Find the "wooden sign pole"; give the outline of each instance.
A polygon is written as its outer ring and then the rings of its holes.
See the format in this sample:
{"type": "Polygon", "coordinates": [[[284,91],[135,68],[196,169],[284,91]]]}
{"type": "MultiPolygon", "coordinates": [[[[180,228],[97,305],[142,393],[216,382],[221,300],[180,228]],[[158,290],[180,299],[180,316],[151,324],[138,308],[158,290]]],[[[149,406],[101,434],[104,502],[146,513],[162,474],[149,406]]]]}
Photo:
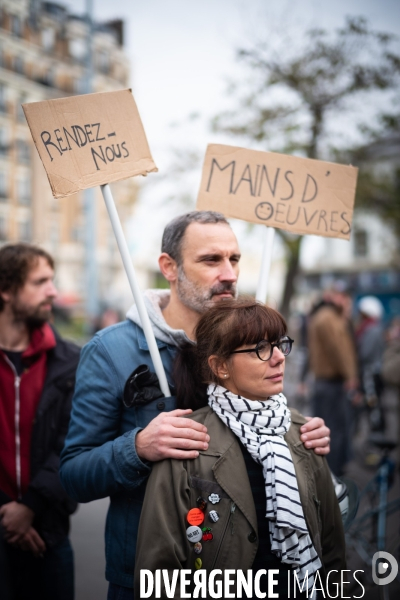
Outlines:
{"type": "Polygon", "coordinates": [[[149,317],[145,305],[141,291],[138,284],[135,271],[130,256],[128,247],[116,207],[112,195],[109,185],[105,184],[100,186],[119,249],[124,266],[133,295],[139,314],[142,327],[146,338],[156,374],[159,380],[161,390],[166,397],[171,396],[164,368],[149,317]]]}
{"type": "Polygon", "coordinates": [[[268,288],[269,276],[273,253],[273,245],[275,233],[275,229],[270,227],[266,227],[264,245],[263,247],[261,264],[259,278],[256,295],[256,300],[265,303],[267,295],[268,288]]]}

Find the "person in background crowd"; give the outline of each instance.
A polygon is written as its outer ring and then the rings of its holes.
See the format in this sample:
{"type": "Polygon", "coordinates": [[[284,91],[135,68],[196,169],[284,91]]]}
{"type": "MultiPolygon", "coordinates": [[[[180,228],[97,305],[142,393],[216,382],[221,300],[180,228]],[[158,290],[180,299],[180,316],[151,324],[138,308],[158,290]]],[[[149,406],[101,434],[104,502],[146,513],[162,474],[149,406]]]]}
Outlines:
{"type": "Polygon", "coordinates": [[[352,334],[350,330],[349,317],[351,300],[343,283],[339,281],[329,290],[325,292],[322,301],[314,307],[310,315],[308,329],[309,359],[311,370],[315,377],[311,398],[313,414],[321,415],[331,430],[331,451],[327,458],[329,466],[336,476],[342,475],[344,466],[351,459],[351,400],[358,401],[358,381],[356,352],[352,334]]]}
{"type": "Polygon", "coordinates": [[[41,248],[26,244],[12,244],[0,248],[0,506],[0,590],[7,585],[4,595],[12,600],[72,600],[74,595],[73,582],[73,553],[68,537],[69,527],[69,515],[76,509],[76,504],[63,489],[58,474],[59,458],[68,426],[75,375],[80,352],[77,346],[60,338],[50,324],[52,305],[57,293],[53,282],[54,264],[52,257],[41,248]]]}
{"type": "Polygon", "coordinates": [[[96,320],[93,327],[93,335],[98,331],[105,328],[116,324],[122,320],[121,316],[118,311],[111,308],[106,308],[100,315],[96,320]]]}
{"type": "Polygon", "coordinates": [[[384,350],[384,332],[382,324],[382,319],[384,312],[382,303],[375,296],[365,296],[359,300],[357,307],[360,317],[356,330],[356,340],[361,390],[364,396],[366,404],[370,411],[369,418],[371,429],[375,431],[384,431],[384,418],[381,403],[381,398],[384,386],[381,374],[382,362],[382,358],[384,350]]]}
{"type": "MultiPolygon", "coordinates": [[[[70,425],[61,459],[60,477],[67,491],[78,501],[85,502],[108,496],[110,500],[106,531],[106,579],[110,582],[108,600],[132,599],[137,530],[147,480],[153,462],[167,458],[192,459],[208,448],[209,438],[205,425],[185,418],[192,410],[176,410],[176,397],[159,397],[148,403],[139,402],[140,393],[130,397],[126,383],[132,372],[142,365],[154,370],[136,306],[132,306],[127,315],[127,320],[97,333],[83,350],[78,370],[70,425]]],[[[236,285],[239,269],[240,252],[236,238],[224,216],[213,211],[194,211],[174,219],[165,227],[159,264],[162,273],[170,284],[171,290],[149,290],[145,295],[145,301],[168,381],[172,388],[172,363],[177,348],[193,339],[194,331],[201,314],[214,304],[236,296],[236,285]]],[[[319,455],[329,452],[329,431],[320,419],[313,419],[301,427],[302,441],[319,455]]]]}
{"type": "MultiPolygon", "coordinates": [[[[340,572],[346,568],[344,534],[341,516],[329,469],[325,459],[303,448],[299,441],[300,427],[305,421],[297,414],[291,415],[283,391],[286,356],[290,353],[293,341],[288,335],[285,321],[278,312],[252,299],[241,298],[216,305],[202,316],[196,328],[196,346],[189,344],[177,353],[175,371],[181,375],[177,389],[178,406],[199,408],[190,418],[206,425],[211,437],[209,448],[201,452],[196,460],[165,460],[154,465],[147,487],[139,528],[135,574],[135,597],[140,598],[140,570],[167,569],[171,580],[174,569],[205,569],[208,575],[215,569],[232,570],[234,590],[235,571],[252,569],[253,577],[263,569],[276,571],[274,591],[281,598],[310,598],[317,571],[320,576],[317,587],[325,586],[327,573],[331,570],[330,585],[335,587],[340,581],[340,572]],[[304,593],[294,592],[293,569],[304,593]]],[[[270,594],[266,575],[260,582],[260,593],[270,594]]],[[[168,598],[166,591],[162,587],[161,598],[168,598]]],[[[180,597],[178,584],[174,597],[180,597]]],[[[245,598],[256,598],[253,592],[245,598]]]]}
{"type": "MultiPolygon", "coordinates": [[[[397,441],[400,441],[400,317],[394,318],[387,331],[386,338],[386,348],[383,355],[382,362],[382,376],[383,380],[386,385],[396,387],[398,396],[397,401],[398,433],[397,441]]],[[[400,443],[397,449],[398,464],[400,467],[400,443]]]]}

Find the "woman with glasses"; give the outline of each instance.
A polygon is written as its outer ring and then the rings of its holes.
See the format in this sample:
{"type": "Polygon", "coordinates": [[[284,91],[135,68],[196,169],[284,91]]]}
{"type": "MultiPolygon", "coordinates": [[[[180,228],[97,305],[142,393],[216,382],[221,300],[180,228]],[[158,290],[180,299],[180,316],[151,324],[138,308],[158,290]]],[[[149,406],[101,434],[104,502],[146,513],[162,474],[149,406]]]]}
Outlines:
{"type": "MultiPolygon", "coordinates": [[[[341,517],[329,471],[325,459],[304,448],[300,440],[300,427],[306,421],[297,414],[292,417],[282,392],[286,357],[291,351],[293,341],[288,335],[285,321],[278,312],[251,299],[220,302],[201,317],[196,330],[196,344],[182,349],[175,361],[178,403],[181,408],[199,408],[190,418],[206,425],[210,438],[209,446],[193,461],[167,460],[154,464],[148,484],[140,523],[135,571],[135,597],[143,597],[145,590],[140,588],[140,570],[167,569],[171,580],[175,569],[190,569],[192,573],[192,590],[216,569],[229,574],[233,596],[228,596],[225,588],[215,597],[272,597],[271,592],[278,593],[281,598],[317,597],[311,590],[327,586],[331,594],[337,593],[341,570],[345,569],[344,540],[341,517]],[[243,584],[243,576],[247,581],[241,596],[236,587],[243,584]],[[248,578],[247,569],[253,569],[248,578]]],[[[164,583],[160,584],[162,597],[180,597],[179,580],[174,596],[168,595],[164,583]]]]}

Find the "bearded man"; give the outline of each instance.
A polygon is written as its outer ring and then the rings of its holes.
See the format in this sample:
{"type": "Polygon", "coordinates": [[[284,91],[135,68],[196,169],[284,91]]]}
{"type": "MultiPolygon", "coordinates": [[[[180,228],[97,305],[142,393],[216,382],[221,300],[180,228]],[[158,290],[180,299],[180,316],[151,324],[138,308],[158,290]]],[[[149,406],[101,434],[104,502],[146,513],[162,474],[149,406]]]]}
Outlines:
{"type": "MultiPolygon", "coordinates": [[[[78,370],[70,426],[61,458],[61,479],[66,489],[77,501],[84,502],[111,496],[106,528],[106,579],[110,582],[108,600],[132,600],[137,532],[146,483],[153,462],[166,458],[195,459],[201,450],[208,448],[209,437],[205,426],[185,417],[191,410],[177,410],[175,397],[157,399],[145,404],[124,404],[124,388],[129,375],[141,364],[154,370],[137,310],[134,305],[127,314],[127,320],[99,332],[83,350],[78,370]]],[[[145,301],[169,385],[173,390],[172,365],[176,347],[194,338],[194,331],[201,314],[214,303],[236,295],[236,284],[239,270],[240,250],[235,236],[223,214],[209,211],[194,211],[172,220],[165,228],[159,262],[160,270],[170,285],[170,290],[150,290],[145,295],[145,301]]],[[[329,431],[317,417],[303,426],[303,441],[322,455],[329,451],[329,431]]]]}
{"type": "Polygon", "coordinates": [[[26,244],[12,244],[0,248],[0,585],[1,597],[16,600],[73,600],[73,555],[68,536],[70,515],[77,505],[67,494],[61,485],[58,472],[60,452],[67,432],[75,374],[80,352],[78,347],[61,339],[48,322],[51,317],[53,301],[57,294],[53,281],[54,265],[52,257],[41,248],[26,244]]]}

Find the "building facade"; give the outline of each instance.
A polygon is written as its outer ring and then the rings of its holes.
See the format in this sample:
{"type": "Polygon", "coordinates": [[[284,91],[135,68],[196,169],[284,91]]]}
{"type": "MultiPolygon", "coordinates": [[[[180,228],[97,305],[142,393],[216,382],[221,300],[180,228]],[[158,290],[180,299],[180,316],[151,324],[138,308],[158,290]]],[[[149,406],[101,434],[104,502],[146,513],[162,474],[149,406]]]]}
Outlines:
{"type": "MultiPolygon", "coordinates": [[[[95,189],[94,213],[89,224],[85,215],[85,194],[81,193],[59,200],[54,199],[43,167],[33,143],[21,104],[78,94],[88,91],[87,70],[88,34],[91,30],[92,60],[91,88],[94,93],[128,88],[129,63],[123,49],[123,21],[89,24],[86,19],[69,13],[65,7],[59,4],[37,0],[0,0],[0,243],[23,241],[38,243],[50,251],[56,260],[60,301],[80,303],[83,307],[88,293],[86,264],[87,246],[85,241],[87,226],[94,227],[94,254],[96,258],[100,307],[109,303],[109,294],[114,282],[120,281],[122,267],[100,191],[95,189]]],[[[113,194],[122,223],[129,219],[136,196],[137,184],[131,179],[113,184],[113,194]]]]}

